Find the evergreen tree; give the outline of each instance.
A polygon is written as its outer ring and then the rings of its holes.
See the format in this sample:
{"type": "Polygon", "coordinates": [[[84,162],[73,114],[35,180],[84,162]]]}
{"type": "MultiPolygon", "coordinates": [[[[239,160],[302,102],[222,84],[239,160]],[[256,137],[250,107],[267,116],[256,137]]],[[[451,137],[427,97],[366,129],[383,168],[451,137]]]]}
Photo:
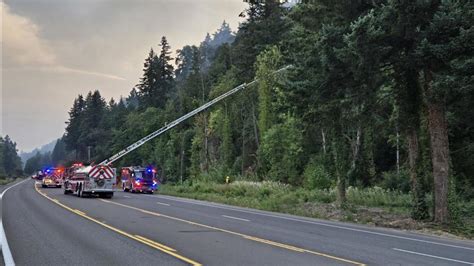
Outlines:
{"type": "MultiPolygon", "coordinates": [[[[57,140],[57,141],[52,152],[51,157],[52,163],[55,165],[63,164],[65,163],[67,159],[67,154],[64,140],[65,139],[61,138],[57,140]]],[[[26,165],[25,168],[26,170],[26,165]]]]}
{"type": "Polygon", "coordinates": [[[157,81],[159,77],[158,58],[156,54],[152,48],[151,48],[147,58],[145,60],[143,71],[144,73],[137,87],[139,93],[140,105],[143,109],[149,106],[153,106],[156,103],[158,95],[158,88],[157,81]]]}
{"type": "Polygon", "coordinates": [[[11,177],[17,177],[21,176],[23,172],[22,169],[22,165],[21,160],[17,153],[16,143],[12,141],[8,134],[4,139],[0,140],[2,141],[1,149],[2,147],[2,157],[3,161],[1,162],[3,170],[6,176],[11,177]]]}
{"type": "Polygon", "coordinates": [[[83,112],[85,107],[85,103],[82,95],[79,95],[74,101],[73,105],[69,112],[69,119],[67,123],[64,139],[66,145],[66,149],[71,151],[71,150],[75,151],[76,155],[75,154],[76,159],[80,157],[84,151],[84,146],[79,141],[81,133],[81,126],[83,118],[83,112]]]}
{"type": "Polygon", "coordinates": [[[171,56],[170,46],[165,36],[163,36],[160,44],[161,50],[157,62],[158,66],[157,87],[159,90],[157,96],[158,98],[156,102],[158,108],[164,108],[166,104],[167,100],[173,92],[172,90],[174,86],[174,68],[171,64],[173,59],[171,56]]]}
{"type": "Polygon", "coordinates": [[[105,141],[106,129],[102,127],[104,117],[106,110],[106,103],[100,94],[101,93],[97,90],[93,92],[89,92],[86,98],[85,102],[85,106],[82,115],[82,119],[81,123],[80,128],[81,133],[78,141],[83,145],[85,151],[81,159],[84,160],[88,159],[89,151],[91,154],[91,160],[95,155],[94,153],[101,143],[105,141]]]}

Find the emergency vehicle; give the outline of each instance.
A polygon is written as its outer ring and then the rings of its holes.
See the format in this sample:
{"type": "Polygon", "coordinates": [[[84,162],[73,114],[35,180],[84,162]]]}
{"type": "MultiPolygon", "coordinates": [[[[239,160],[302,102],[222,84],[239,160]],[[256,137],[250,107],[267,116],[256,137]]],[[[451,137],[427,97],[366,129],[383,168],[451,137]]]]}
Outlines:
{"type": "Polygon", "coordinates": [[[64,194],[70,194],[75,193],[79,197],[97,195],[104,198],[112,198],[116,181],[116,176],[115,169],[105,165],[84,166],[79,164],[76,164],[67,170],[68,174],[64,182],[64,194]]]}
{"type": "Polygon", "coordinates": [[[41,180],[41,184],[43,188],[52,187],[61,188],[62,184],[62,178],[64,173],[64,169],[58,168],[50,168],[43,170],[41,176],[42,176],[41,180]]]}
{"type": "Polygon", "coordinates": [[[125,167],[121,168],[120,174],[122,187],[123,191],[128,192],[136,193],[137,192],[148,193],[152,194],[158,187],[158,181],[156,178],[156,170],[151,167],[146,168],[142,167],[133,166],[131,167],[125,167]]]}

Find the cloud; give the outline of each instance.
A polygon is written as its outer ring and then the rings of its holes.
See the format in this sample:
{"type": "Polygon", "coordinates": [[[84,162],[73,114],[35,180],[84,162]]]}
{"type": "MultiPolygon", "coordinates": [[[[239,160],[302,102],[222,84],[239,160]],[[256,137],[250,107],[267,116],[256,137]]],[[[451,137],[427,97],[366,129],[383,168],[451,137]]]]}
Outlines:
{"type": "Polygon", "coordinates": [[[48,47],[39,37],[39,28],[32,22],[28,19],[12,13],[7,5],[2,2],[0,4],[3,13],[3,33],[2,39],[4,63],[10,65],[53,65],[56,60],[54,54],[50,51],[48,47]]]}
{"type": "Polygon", "coordinates": [[[127,80],[115,75],[73,68],[64,65],[60,63],[50,44],[40,38],[40,28],[33,22],[29,19],[13,13],[5,3],[0,2],[0,6],[2,11],[2,59],[3,63],[2,68],[3,71],[32,70],[89,75],[110,79],[119,80],[127,80]]]}

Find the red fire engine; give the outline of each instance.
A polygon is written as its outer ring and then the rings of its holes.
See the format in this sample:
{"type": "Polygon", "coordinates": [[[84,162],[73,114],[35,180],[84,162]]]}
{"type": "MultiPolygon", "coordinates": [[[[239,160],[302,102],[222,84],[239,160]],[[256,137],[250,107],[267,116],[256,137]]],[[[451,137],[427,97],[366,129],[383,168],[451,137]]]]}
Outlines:
{"type": "Polygon", "coordinates": [[[48,168],[44,170],[42,170],[40,176],[42,177],[41,184],[43,188],[50,187],[54,187],[61,188],[64,171],[64,169],[60,168],[48,168]]]}
{"type": "Polygon", "coordinates": [[[148,168],[132,166],[133,167],[123,167],[120,172],[121,176],[122,189],[127,192],[128,191],[134,193],[139,192],[152,194],[158,187],[158,181],[156,178],[156,169],[149,167],[148,168]]]}

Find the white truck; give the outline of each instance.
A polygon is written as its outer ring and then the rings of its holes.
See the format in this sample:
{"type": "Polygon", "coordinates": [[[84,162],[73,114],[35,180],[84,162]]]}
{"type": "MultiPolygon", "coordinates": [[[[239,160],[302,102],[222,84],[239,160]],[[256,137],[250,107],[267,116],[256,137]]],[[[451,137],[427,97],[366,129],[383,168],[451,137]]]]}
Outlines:
{"type": "Polygon", "coordinates": [[[75,193],[78,197],[97,195],[102,198],[111,198],[113,197],[116,181],[116,173],[115,169],[105,165],[96,165],[94,166],[88,166],[74,167],[65,178],[64,185],[64,194],[71,194],[75,193]]]}

